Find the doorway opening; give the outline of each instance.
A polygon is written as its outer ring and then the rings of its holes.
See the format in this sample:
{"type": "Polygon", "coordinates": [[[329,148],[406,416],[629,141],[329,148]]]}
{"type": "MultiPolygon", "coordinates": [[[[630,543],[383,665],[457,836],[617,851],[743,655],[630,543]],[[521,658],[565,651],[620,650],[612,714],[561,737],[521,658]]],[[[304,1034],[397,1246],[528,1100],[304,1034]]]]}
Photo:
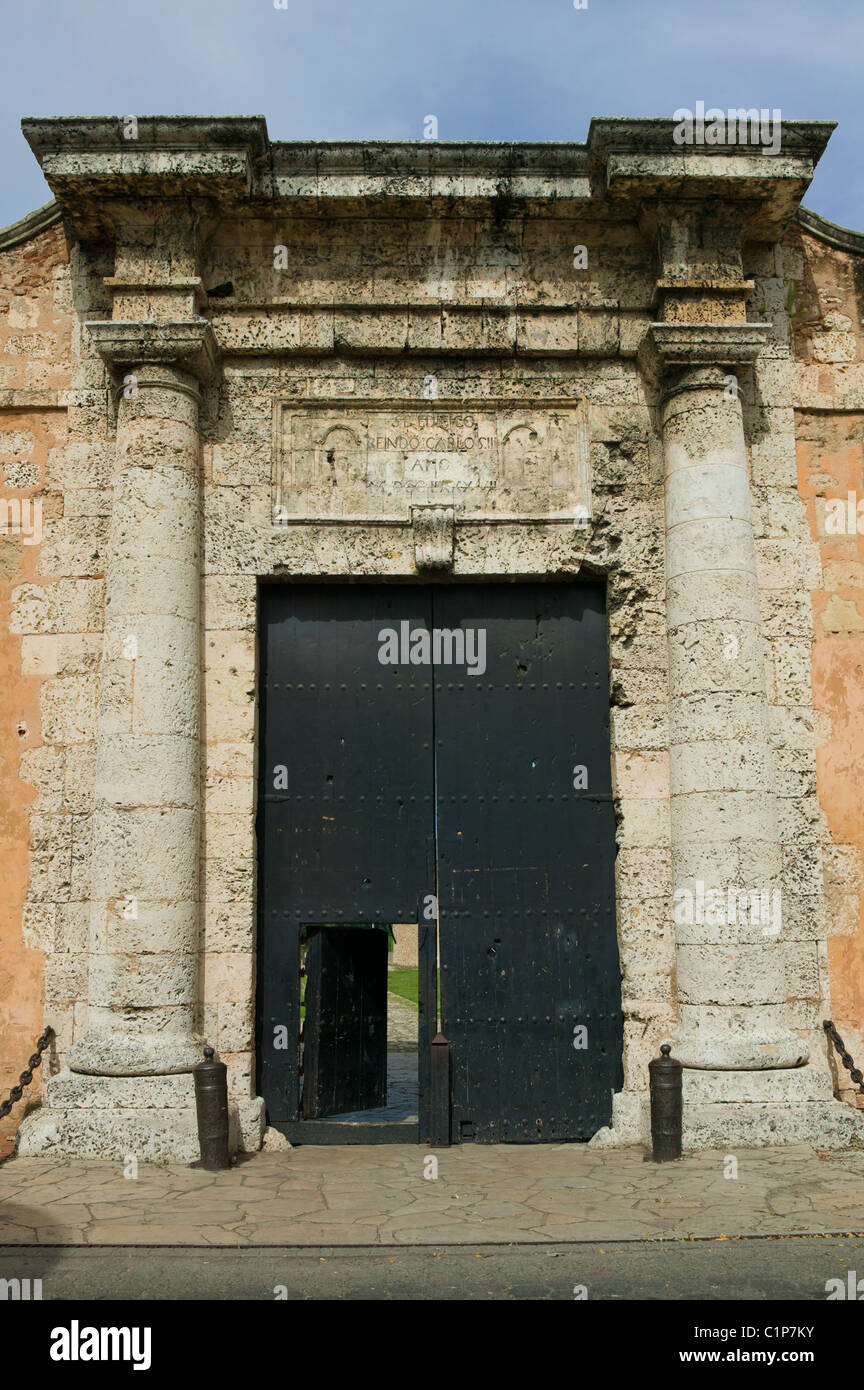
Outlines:
{"type": "Polygon", "coordinates": [[[420,980],[417,924],[358,923],[354,924],[307,924],[301,927],[299,941],[300,999],[300,1114],[305,1125],[323,1121],[343,1127],[393,1125],[415,1128],[419,1121],[418,1033],[420,980]]]}

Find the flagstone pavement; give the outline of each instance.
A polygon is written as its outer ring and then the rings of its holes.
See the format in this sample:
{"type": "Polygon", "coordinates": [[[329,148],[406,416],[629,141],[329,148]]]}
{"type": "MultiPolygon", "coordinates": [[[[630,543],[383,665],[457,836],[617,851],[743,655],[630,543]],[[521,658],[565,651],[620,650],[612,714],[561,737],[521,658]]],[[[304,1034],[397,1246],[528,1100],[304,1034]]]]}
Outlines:
{"type": "Polygon", "coordinates": [[[124,1177],[122,1163],[58,1158],[10,1158],[0,1166],[0,1245],[297,1246],[517,1243],[721,1238],[864,1232],[864,1150],[822,1153],[805,1146],[692,1154],[662,1166],[646,1161],[642,1149],[597,1150],[583,1145],[465,1146],[431,1152],[418,1145],[303,1147],[245,1157],[226,1172],[210,1173],[180,1165],[140,1165],[137,1177],[124,1177]]]}

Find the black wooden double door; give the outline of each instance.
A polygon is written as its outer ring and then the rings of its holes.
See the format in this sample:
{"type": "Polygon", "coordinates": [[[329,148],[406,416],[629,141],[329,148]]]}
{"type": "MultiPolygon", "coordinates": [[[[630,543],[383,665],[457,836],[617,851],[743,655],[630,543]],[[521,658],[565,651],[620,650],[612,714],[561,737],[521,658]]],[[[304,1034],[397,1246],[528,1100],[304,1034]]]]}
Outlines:
{"type": "MultiPolygon", "coordinates": [[[[584,584],[444,584],[434,585],[269,586],[260,590],[261,692],[259,712],[259,1078],[271,1125],[290,1124],[300,1117],[298,1046],[300,1020],[299,941],[314,926],[419,922],[427,980],[434,971],[437,920],[442,1030],[451,1047],[451,1133],[455,1141],[520,1142],[588,1139],[611,1118],[611,1094],[621,1086],[622,1016],[614,901],[615,822],[611,799],[607,637],[604,589],[584,584]]],[[[421,1142],[431,1039],[437,1025],[434,988],[422,991],[419,1050],[421,1142]]]]}

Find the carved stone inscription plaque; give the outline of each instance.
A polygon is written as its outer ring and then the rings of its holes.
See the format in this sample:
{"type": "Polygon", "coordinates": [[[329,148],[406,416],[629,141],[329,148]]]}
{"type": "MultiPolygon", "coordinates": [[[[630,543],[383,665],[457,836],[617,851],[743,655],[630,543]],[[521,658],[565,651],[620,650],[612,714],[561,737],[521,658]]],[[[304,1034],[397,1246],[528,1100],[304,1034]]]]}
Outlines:
{"type": "Polygon", "coordinates": [[[587,425],[583,406],[486,400],[464,404],[427,402],[375,403],[280,404],[277,411],[274,516],[277,521],[351,518],[407,521],[412,506],[435,504],[453,507],[457,516],[495,514],[514,517],[572,515],[576,508],[591,507],[587,425]]]}

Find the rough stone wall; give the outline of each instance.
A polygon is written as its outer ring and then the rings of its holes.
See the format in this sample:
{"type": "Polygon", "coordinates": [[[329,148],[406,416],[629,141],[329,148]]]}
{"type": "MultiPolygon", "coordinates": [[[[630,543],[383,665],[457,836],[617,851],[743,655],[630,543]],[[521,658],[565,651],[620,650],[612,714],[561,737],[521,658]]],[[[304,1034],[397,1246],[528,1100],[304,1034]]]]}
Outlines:
{"type": "MultiPolygon", "coordinates": [[[[829,520],[828,499],[864,499],[864,244],[857,250],[833,246],[796,228],[787,235],[783,250],[790,284],[789,299],[795,358],[794,385],[798,481],[818,557],[810,572],[812,649],[812,698],[819,814],[809,816],[819,834],[825,886],[825,922],[832,1017],[859,1066],[864,1055],[864,791],[864,505],[857,513],[855,531],[848,524],[840,534],[829,520]]],[[[848,1074],[833,1062],[842,1095],[853,1099],[848,1074]]]]}
{"type": "Polygon", "coordinates": [[[35,794],[29,829],[30,863],[24,915],[24,941],[44,952],[44,1019],[56,1029],[54,1068],[62,1067],[69,1045],[86,1030],[91,824],[95,754],[95,717],[104,620],[104,576],[107,502],[111,485],[113,409],[101,362],[94,365],[81,350],[83,316],[106,301],[101,278],[112,270],[112,262],[82,255],[77,246],[67,260],[64,233],[59,228],[51,233],[59,265],[55,272],[61,317],[56,321],[48,371],[59,385],[44,395],[63,410],[52,414],[58,442],[45,453],[43,479],[46,500],[41,544],[33,549],[32,569],[11,590],[9,616],[10,639],[20,644],[20,671],[35,692],[42,737],[23,755],[20,776],[35,794]]]}
{"type": "MultiPolygon", "coordinates": [[[[54,470],[66,444],[66,408],[72,328],[68,257],[64,233],[57,224],[0,252],[0,517],[0,859],[4,889],[0,898],[0,1090],[4,1095],[25,1065],[43,1025],[43,951],[58,950],[47,978],[48,1008],[61,1030],[81,992],[80,966],[73,926],[58,903],[69,882],[69,818],[62,805],[65,760],[54,709],[44,698],[45,682],[86,659],[86,640],[73,636],[64,644],[35,621],[27,633],[11,621],[13,605],[26,593],[33,613],[49,611],[54,601],[40,569],[37,513],[24,514],[24,533],[10,529],[17,521],[4,504],[39,499],[45,526],[63,510],[54,470]],[[51,896],[47,875],[54,874],[59,893],[51,896]]],[[[38,1079],[8,1120],[13,1125],[40,1091],[38,1079]]]]}

